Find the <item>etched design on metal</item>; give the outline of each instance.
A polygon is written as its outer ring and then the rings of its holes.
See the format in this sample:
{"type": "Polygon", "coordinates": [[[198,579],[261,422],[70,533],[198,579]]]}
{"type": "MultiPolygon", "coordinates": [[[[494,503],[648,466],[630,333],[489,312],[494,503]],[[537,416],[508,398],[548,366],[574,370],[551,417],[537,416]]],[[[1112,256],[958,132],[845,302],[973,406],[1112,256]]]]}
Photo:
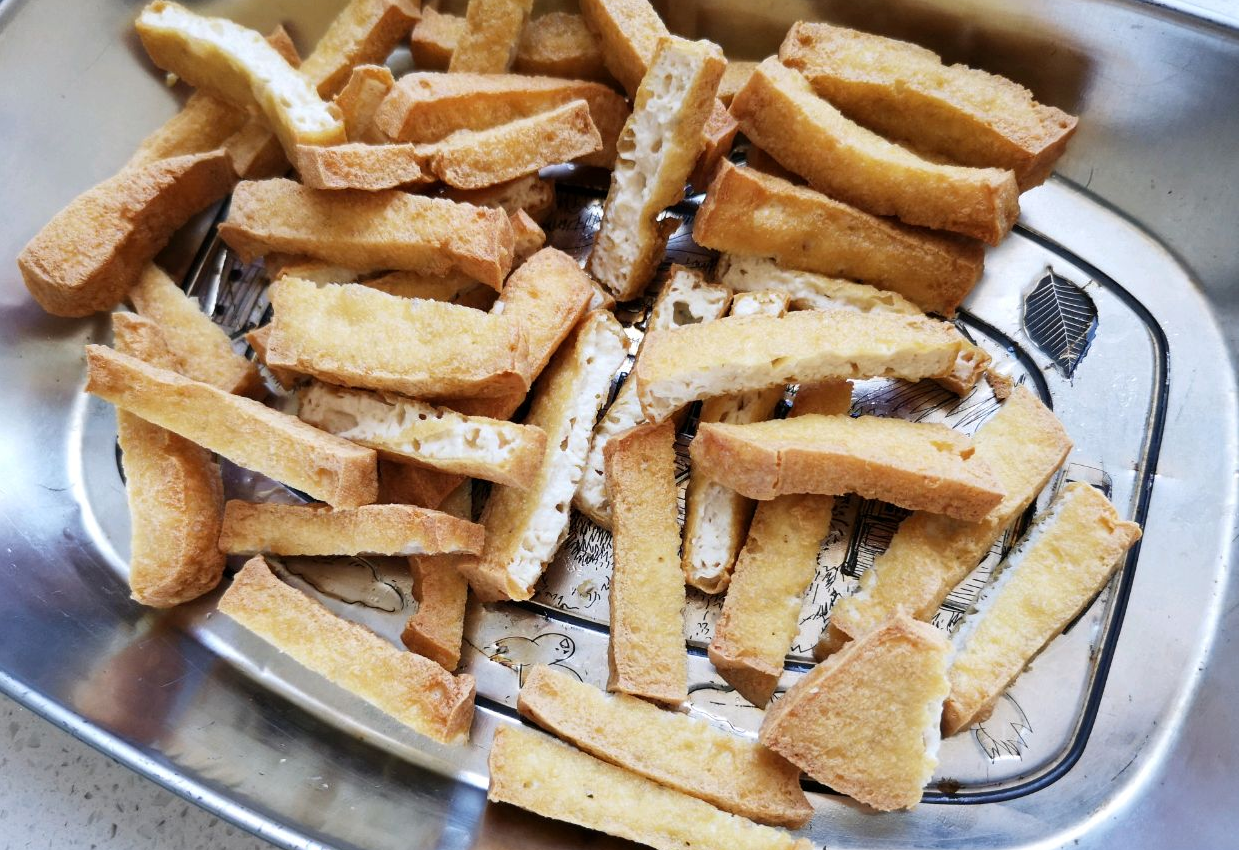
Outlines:
{"type": "Polygon", "coordinates": [[[1024,298],[1021,319],[1025,333],[1037,347],[1054,361],[1054,365],[1065,378],[1071,379],[1087,352],[1098,327],[1098,310],[1093,300],[1082,287],[1047,267],[1045,273],[1024,298]]]}

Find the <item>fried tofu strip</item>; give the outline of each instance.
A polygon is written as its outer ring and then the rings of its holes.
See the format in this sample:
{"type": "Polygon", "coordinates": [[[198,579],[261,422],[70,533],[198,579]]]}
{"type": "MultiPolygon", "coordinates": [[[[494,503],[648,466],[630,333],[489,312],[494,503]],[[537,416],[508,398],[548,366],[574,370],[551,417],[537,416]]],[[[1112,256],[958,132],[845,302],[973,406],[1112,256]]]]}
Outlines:
{"type": "Polygon", "coordinates": [[[543,112],[483,130],[461,130],[425,149],[426,165],[432,173],[449,186],[459,189],[480,189],[536,173],[547,166],[579,159],[602,149],[602,139],[591,117],[589,104],[584,100],[574,100],[543,112]]]}
{"type": "Polygon", "coordinates": [[[223,197],[233,185],[233,172],[227,156],[219,150],[165,159],[125,170],[76,197],[37,233],[18,255],[18,266],[29,292],[47,312],[64,317],[80,317],[116,306],[124,298],[143,270],[176,231],[189,217],[223,197]]]}
{"type": "Polygon", "coordinates": [[[390,273],[366,280],[359,281],[360,285],[403,298],[418,298],[444,302],[488,311],[494,303],[497,293],[492,289],[460,273],[453,273],[443,276],[429,275],[416,272],[403,271],[390,273]]]}
{"type": "Polygon", "coordinates": [[[585,23],[599,41],[607,68],[630,96],[635,98],[638,89],[647,72],[662,39],[671,37],[671,33],[647,0],[581,0],[580,7],[585,23]]]}
{"type": "MultiPolygon", "coordinates": [[[[685,499],[685,516],[681,565],[686,583],[706,593],[714,594],[725,591],[755,508],[751,500],[714,481],[699,471],[690,469],[685,499]]],[[[781,385],[734,395],[716,396],[703,401],[699,421],[705,423],[745,424],[770,419],[781,400],[784,390],[781,385]]],[[[776,317],[785,314],[788,304],[788,295],[774,291],[741,293],[732,298],[730,316],[760,315],[776,317]]]]}
{"type": "Polygon", "coordinates": [[[606,311],[594,311],[577,326],[539,382],[525,424],[539,427],[547,433],[546,454],[534,484],[526,490],[499,486],[491,494],[480,520],[487,530],[485,550],[481,556],[463,561],[459,566],[480,600],[529,599],[539,578],[565,536],[570,518],[570,503],[582,473],[593,423],[609,392],[612,378],[625,358],[625,336],[616,318],[606,311]]]}
{"type": "Polygon", "coordinates": [[[514,252],[517,263],[522,262],[542,248],[546,241],[546,234],[531,217],[522,210],[518,211],[510,216],[514,234],[514,252]]]}
{"type": "Polygon", "coordinates": [[[290,65],[259,33],[224,19],[202,17],[175,3],[155,0],[140,13],[135,26],[145,48],[156,66],[176,74],[197,88],[213,93],[241,108],[255,107],[260,110],[290,157],[297,145],[333,145],[346,141],[344,126],[321,99],[307,76],[290,65]]]}
{"type": "MultiPolygon", "coordinates": [[[[516,73],[605,82],[610,79],[599,44],[586,25],[581,15],[561,12],[551,12],[528,20],[521,32],[513,68],[516,73]]],[[[428,7],[413,32],[410,45],[417,70],[446,70],[465,27],[465,18],[442,13],[428,7]]]]}
{"type": "Polygon", "coordinates": [[[220,236],[247,262],[271,252],[302,254],[361,271],[407,270],[439,275],[458,270],[499,290],[512,263],[513,233],[506,213],[391,190],[379,192],[331,192],[309,188],[285,179],[239,183],[233,195],[228,218],[219,228],[220,236]]]}
{"type": "MultiPolygon", "coordinates": [[[[408,558],[412,581],[412,592],[419,606],[407,622],[401,636],[402,641],[411,651],[430,658],[450,672],[459,667],[467,600],[468,582],[455,566],[462,556],[455,555],[414,556],[408,558]]],[[[443,512],[467,521],[472,516],[472,500],[471,485],[467,480],[443,501],[443,512]]]]}
{"type": "Polygon", "coordinates": [[[544,179],[533,173],[511,181],[475,190],[465,190],[449,188],[444,192],[444,197],[454,201],[484,207],[501,208],[511,216],[522,210],[541,226],[555,207],[556,200],[555,185],[553,181],[544,179]]]}
{"type": "Polygon", "coordinates": [[[950,736],[989,716],[995,702],[1045,646],[1085,609],[1118,568],[1122,558],[1141,536],[1140,525],[1121,520],[1115,508],[1100,491],[1080,481],[1068,484],[999,568],[997,580],[982,594],[974,613],[965,620],[955,638],[958,649],[949,671],[951,691],[944,706],[942,725],[943,733],[950,736]]]}
{"type": "Polygon", "coordinates": [[[375,126],[374,119],[380,104],[396,83],[390,69],[382,65],[361,65],[354,68],[347,82],[332,101],[341,112],[349,142],[361,142],[369,144],[385,144],[390,140],[375,126]]]}
{"type": "Polygon", "coordinates": [[[418,400],[315,383],[300,393],[299,418],[315,427],[373,449],[385,457],[520,488],[528,487],[536,476],[545,453],[546,435],[540,428],[481,417],[470,417],[418,400]]]}
{"type": "MultiPolygon", "coordinates": [[[[581,0],[581,10],[586,23],[597,37],[602,47],[607,67],[635,102],[638,90],[652,64],[661,40],[673,37],[648,0],[581,0]]],[[[703,126],[703,136],[697,161],[688,178],[695,188],[703,189],[720,161],[731,149],[739,126],[722,102],[716,99],[703,126]]]]}
{"type": "Polygon", "coordinates": [[[588,267],[592,275],[621,303],[639,295],[650,281],[664,253],[666,241],[676,223],[674,219],[657,220],[662,211],[682,199],[685,183],[701,149],[702,129],[713,105],[715,92],[725,64],[721,50],[715,45],[672,38],[662,42],[636,95],[633,110],[618,143],[618,155],[588,267]]]}
{"type": "Polygon", "coordinates": [[[301,67],[301,72],[314,86],[322,98],[333,98],[347,83],[355,67],[365,65],[381,65],[404,38],[408,35],[420,16],[420,0],[350,0],[329,26],[301,67]]]}
{"type": "Polygon", "coordinates": [[[913,381],[928,377],[958,376],[965,385],[974,385],[984,370],[983,363],[978,370],[973,349],[952,324],[925,317],[883,313],[864,314],[849,310],[799,311],[780,317],[729,317],[715,322],[648,334],[634,372],[642,408],[651,421],[660,421],[691,402],[708,397],[743,392],[792,383],[813,383],[833,379],[860,379],[877,376],[898,377],[913,381]]]}
{"type": "Polygon", "coordinates": [[[1021,516],[1066,458],[1073,444],[1058,419],[1031,391],[1018,386],[995,416],[983,424],[973,437],[974,456],[990,466],[1005,492],[1003,501],[981,521],[969,522],[920,511],[903,520],[885,552],[863,573],[857,593],[839,600],[832,609],[828,630],[817,650],[824,655],[881,624],[902,607],[917,619],[928,620],[955,586],[972,571],[1011,524],[1021,516]]]}
{"type": "Polygon", "coordinates": [[[227,392],[254,397],[266,393],[255,364],[234,351],[227,335],[159,267],[151,262],[143,271],[136,286],[129,292],[129,299],[139,314],[158,324],[169,347],[179,359],[179,371],[187,377],[211,384],[227,392]]]}
{"type": "Polygon", "coordinates": [[[219,610],[305,667],[368,702],[419,733],[446,744],[466,743],[473,715],[474,679],[468,675],[453,676],[428,658],[396,648],[367,628],[338,617],[312,598],[277,579],[260,555],[248,561],[219,601],[219,610]]]}
{"type": "MultiPolygon", "coordinates": [[[[122,409],[117,409],[117,431],[131,521],[129,581],[133,598],[142,604],[164,609],[192,600],[215,588],[221,577],[226,561],[217,546],[223,511],[223,489],[220,471],[208,451],[186,439],[146,421],[122,409]]],[[[113,330],[117,351],[166,369],[176,369],[177,362],[154,322],[128,313],[113,313],[113,330]]]]}
{"type": "Polygon", "coordinates": [[[897,292],[926,311],[950,317],[981,277],[984,257],[981,243],[951,234],[936,233],[876,217],[822,194],[752,169],[722,163],[696,218],[693,235],[698,245],[731,253],[772,257],[784,266],[857,281],[897,292]]]}
{"type": "Polygon", "coordinates": [[[614,567],[610,587],[609,691],[624,693],[675,706],[687,700],[687,660],[683,616],[685,597],[683,576],[678,566],[679,535],[675,473],[675,424],[668,420],[660,425],[641,425],[610,441],[605,450],[607,488],[612,503],[614,567]]]}
{"type": "Polygon", "coordinates": [[[618,93],[599,83],[509,74],[505,75],[412,73],[401,78],[385,99],[376,116],[376,125],[393,141],[428,143],[437,142],[460,130],[484,130],[582,99],[589,103],[591,118],[604,144],[601,150],[582,159],[582,163],[610,168],[616,156],[615,143],[629,113],[626,101],[618,93]]]}
{"type": "MultiPolygon", "coordinates": [[[[784,269],[771,259],[726,254],[721,262],[720,279],[736,292],[752,292],[774,290],[789,294],[792,308],[818,310],[839,309],[870,313],[876,312],[920,316],[921,309],[897,293],[809,272],[784,269]]],[[[969,353],[966,367],[954,374],[934,378],[936,382],[959,395],[965,395],[975,385],[977,374],[987,369],[992,360],[989,354],[959,333],[962,351],[969,353]]]]}
{"type": "MultiPolygon", "coordinates": [[[[547,248],[537,253],[512,273],[496,305],[497,311],[523,329],[527,344],[531,381],[536,380],[566,337],[586,313],[592,294],[592,282],[571,257],[556,249],[547,248]]],[[[461,476],[405,465],[394,468],[381,463],[383,498],[435,507],[462,482],[461,476]]],[[[463,414],[500,419],[509,419],[525,400],[526,392],[515,392],[491,398],[444,399],[442,404],[463,414]]]]}
{"type": "Polygon", "coordinates": [[[781,165],[802,176],[815,189],[878,216],[896,216],[905,223],[956,232],[997,245],[1011,229],[1019,215],[1018,188],[1012,172],[993,168],[974,168],[933,163],[849,120],[827,101],[817,96],[802,75],[771,57],[760,65],[732,103],[731,110],[746,136],[773,156],[781,165]]]}
{"type": "MultiPolygon", "coordinates": [[[[784,661],[798,630],[803,595],[815,576],[819,551],[829,530],[834,497],[814,494],[784,495],[758,504],[736,564],[708,653],[712,664],[729,684],[754,705],[763,709],[770,700],[784,669],[784,661]]],[[[791,416],[809,414],[842,415],[850,409],[852,385],[848,382],[831,382],[817,385],[802,385],[797,392],[791,416]]]]}
{"type": "Polygon", "coordinates": [[[256,359],[264,365],[281,388],[289,390],[308,379],[308,376],[295,370],[273,367],[269,364],[267,355],[271,329],[271,323],[253,329],[245,334],[246,341],[254,351],[256,359]]]}
{"type": "Polygon", "coordinates": [[[509,318],[443,302],[401,298],[365,286],[328,284],[320,287],[308,281],[284,277],[268,288],[274,314],[267,355],[268,364],[308,374],[330,383],[431,398],[468,394],[496,396],[529,389],[526,341],[518,325],[509,318]]]}
{"type": "Polygon", "coordinates": [[[561,12],[551,12],[529,20],[521,33],[513,70],[519,73],[606,82],[612,78],[607,70],[599,43],[589,30],[581,15],[561,12]]]}
{"type": "Polygon", "coordinates": [[[482,526],[443,513],[408,505],[367,505],[355,508],[337,509],[321,505],[293,505],[229,500],[226,506],[219,546],[224,553],[249,555],[264,553],[286,556],[377,555],[396,556],[471,553],[480,551],[484,536],[482,526]]]}
{"type": "Polygon", "coordinates": [[[328,147],[314,146],[297,146],[292,159],[303,185],[314,189],[335,190],[352,189],[372,192],[400,187],[413,188],[434,182],[434,176],[423,169],[426,154],[414,144],[371,144],[355,142],[328,147]]]}
{"type": "Polygon", "coordinates": [[[519,693],[517,706],[521,714],[557,736],[596,757],[729,812],[764,823],[794,828],[806,824],[813,811],[800,786],[798,768],[751,740],[723,731],[698,718],[660,708],[625,694],[610,695],[555,668],[541,665],[533,667],[519,693]]]}
{"type": "Polygon", "coordinates": [[[972,439],[944,425],[870,416],[861,417],[813,415],[744,425],[702,423],[691,447],[692,460],[707,476],[749,497],[763,500],[794,493],[845,494],[854,493],[914,510],[924,510],[973,521],[981,520],[1002,501],[1004,490],[985,461],[976,457],[972,439]]]}
{"type": "Polygon", "coordinates": [[[854,120],[877,131],[966,165],[1014,170],[1021,191],[1040,185],[1049,175],[1076,128],[1077,119],[1056,108],[1035,102],[1032,92],[1007,79],[961,65],[945,66],[937,55],[917,45],[821,23],[795,23],[778,52],[783,63],[804,73],[816,91],[854,120]]]}
{"type": "Polygon", "coordinates": [[[709,804],[581,752],[546,735],[521,728],[503,727],[496,730],[489,758],[490,784],[487,799],[519,806],[535,813],[641,843],[659,850],[737,850],[811,850],[812,846],[806,839],[793,839],[788,833],[719,810],[709,804]]]}
{"type": "MultiPolygon", "coordinates": [[[[635,380],[625,380],[602,420],[595,427],[584,473],[574,498],[574,507],[600,527],[611,529],[611,502],[606,490],[604,453],[606,445],[614,438],[646,420],[637,396],[635,380]]],[[[707,284],[702,273],[679,266],[674,266],[646,321],[646,331],[666,330],[716,319],[724,314],[730,300],[730,292],[724,287],[707,284]]]]}
{"type": "Polygon", "coordinates": [[[937,764],[938,726],[942,702],[948,692],[947,673],[951,649],[948,640],[930,625],[913,620],[901,612],[886,624],[814,668],[767,711],[758,737],[761,743],[788,759],[818,781],[880,811],[912,808],[921,801],[923,787],[930,779],[937,764]]]}
{"type": "Polygon", "coordinates": [[[293,417],[260,404],[154,366],[99,345],[86,346],[88,369],[86,391],[225,457],[243,467],[271,477],[337,507],[355,507],[373,502],[377,494],[376,454],[372,451],[314,428],[293,417]]]}
{"type": "Polygon", "coordinates": [[[532,11],[533,0],[469,0],[465,18],[465,25],[459,36],[448,66],[449,72],[495,74],[506,73],[512,68],[520,35],[532,11]]]}

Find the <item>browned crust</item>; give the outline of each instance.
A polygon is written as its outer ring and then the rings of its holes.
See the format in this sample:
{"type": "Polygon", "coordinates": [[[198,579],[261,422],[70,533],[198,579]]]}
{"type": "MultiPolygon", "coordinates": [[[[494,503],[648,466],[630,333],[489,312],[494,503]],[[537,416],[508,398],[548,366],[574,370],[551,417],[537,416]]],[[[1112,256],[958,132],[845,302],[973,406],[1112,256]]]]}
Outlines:
{"type": "Polygon", "coordinates": [[[490,782],[488,800],[516,805],[533,812],[638,842],[660,850],[802,850],[812,850],[807,839],[796,839],[783,831],[756,824],[579,751],[548,736],[524,728],[502,727],[496,730],[489,757],[490,782]]]}
{"type": "Polygon", "coordinates": [[[255,401],[223,392],[216,387],[189,379],[99,345],[86,346],[88,369],[86,391],[222,455],[248,469],[260,472],[338,507],[354,507],[373,502],[377,495],[376,453],[315,429],[292,416],[270,409],[255,401]]]}
{"type": "Polygon", "coordinates": [[[403,555],[409,547],[417,547],[425,555],[471,553],[480,552],[485,532],[480,525],[440,512],[409,505],[367,505],[356,508],[339,509],[318,505],[293,505],[229,500],[225,507],[222,531],[219,540],[219,549],[228,554],[323,555],[403,555]]]}
{"type": "MultiPolygon", "coordinates": [[[[123,410],[117,410],[117,427],[131,520],[129,583],[134,600],[146,605],[164,609],[192,600],[215,588],[226,564],[216,545],[220,530],[223,507],[223,489],[219,466],[213,462],[209,452],[194,443],[123,410]]],[[[164,368],[176,368],[178,360],[167,347],[158,327],[149,320],[128,313],[114,313],[112,322],[117,350],[164,368]]]]}
{"type": "Polygon", "coordinates": [[[527,390],[530,383],[526,341],[520,325],[512,318],[438,301],[403,298],[357,284],[328,284],[321,286],[295,278],[283,277],[268,289],[274,312],[273,330],[268,341],[267,360],[272,365],[312,375],[327,383],[400,393],[421,398],[441,398],[459,395],[498,396],[527,390]],[[376,340],[407,340],[400,347],[378,344],[376,340]]]}
{"type": "Polygon", "coordinates": [[[235,179],[227,155],[218,151],[181,156],[127,169],[76,197],[36,234],[18,256],[18,265],[29,291],[45,310],[57,316],[77,317],[112,308],[123,299],[143,269],[189,217],[227,194],[235,179]]]}
{"type": "Polygon", "coordinates": [[[227,221],[219,226],[220,236],[247,262],[268,253],[278,252],[311,256],[362,271],[407,270],[442,275],[457,269],[499,290],[512,264],[513,234],[506,213],[392,190],[374,192],[317,190],[283,179],[240,182],[234,192],[227,221]]]}
{"type": "Polygon", "coordinates": [[[410,32],[420,16],[418,0],[351,0],[333,21],[301,66],[301,70],[315,85],[321,97],[332,98],[347,82],[353,68],[360,65],[382,64],[396,47],[410,32]]]}
{"type": "Polygon", "coordinates": [[[621,84],[630,96],[634,96],[653,58],[660,40],[670,36],[669,30],[647,0],[581,0],[580,7],[585,23],[599,41],[608,70],[621,84]]]}
{"type": "Polygon", "coordinates": [[[446,71],[458,41],[465,28],[465,20],[463,16],[442,13],[430,6],[422,10],[422,18],[414,27],[410,37],[410,48],[416,70],[421,71],[446,71]]]}
{"type": "MultiPolygon", "coordinates": [[[[457,555],[410,556],[408,562],[412,579],[412,592],[419,606],[406,624],[401,636],[402,642],[412,651],[429,657],[449,671],[453,671],[459,666],[467,599],[468,583],[456,567],[460,559],[457,555]]],[[[473,512],[471,486],[466,482],[456,489],[446,500],[443,509],[447,514],[467,520],[473,512]]]]}
{"type": "Polygon", "coordinates": [[[506,73],[512,66],[521,32],[532,10],[533,0],[468,0],[464,29],[460,33],[448,67],[449,72],[490,73],[506,73]]]}
{"type": "Polygon", "coordinates": [[[126,169],[147,165],[156,161],[181,156],[206,153],[222,147],[226,140],[241,128],[247,120],[246,113],[227,102],[204,91],[195,91],[187,100],[180,111],[142,141],[126,165],[126,169]]]}
{"type": "Polygon", "coordinates": [[[155,264],[151,263],[143,271],[138,282],[129,293],[129,299],[139,313],[159,325],[163,336],[180,361],[179,371],[187,377],[214,385],[227,392],[258,398],[266,392],[256,365],[234,351],[226,333],[201,311],[197,302],[190,298],[155,264]]]}
{"type": "Polygon", "coordinates": [[[945,696],[949,643],[940,632],[901,613],[882,627],[850,645],[806,674],[766,712],[758,740],[830,787],[881,811],[910,808],[921,800],[927,727],[933,719],[930,701],[945,696]]]}
{"type": "Polygon", "coordinates": [[[766,499],[793,493],[836,495],[855,493],[915,510],[923,510],[971,521],[981,520],[1002,501],[1004,491],[987,464],[975,456],[972,440],[946,426],[885,418],[811,415],[794,419],[742,425],[702,423],[691,447],[692,464],[714,480],[751,498],[766,499]]]}
{"type": "Polygon", "coordinates": [[[679,531],[676,520],[675,423],[668,421],[658,425],[641,425],[608,442],[604,451],[607,486],[611,498],[614,562],[610,591],[609,689],[672,705],[687,701],[687,654],[683,634],[684,582],[678,559],[679,531]]]}
{"type": "Polygon", "coordinates": [[[731,103],[731,111],[745,135],[787,168],[805,177],[812,188],[878,216],[895,216],[909,224],[957,232],[997,246],[1019,216],[1018,187],[1012,172],[993,168],[974,168],[930,162],[847,119],[828,102],[817,96],[803,76],[772,57],[763,62],[731,103]]]}
{"type": "Polygon", "coordinates": [[[536,173],[544,167],[575,160],[602,149],[602,139],[591,118],[589,103],[583,100],[574,100],[543,112],[480,131],[460,131],[423,150],[428,169],[448,186],[458,189],[480,189],[536,173]]]}
{"type": "Polygon", "coordinates": [[[425,156],[416,145],[408,144],[372,144],[353,142],[330,147],[298,145],[292,158],[303,185],[311,188],[331,190],[352,189],[368,191],[376,191],[401,187],[416,187],[434,182],[434,176],[423,170],[425,156]]]}
{"type": "Polygon", "coordinates": [[[741,126],[721,101],[716,99],[711,112],[703,128],[703,147],[695,165],[687,180],[697,190],[704,190],[710,183],[722,159],[729,154],[741,126]]]}
{"type": "Polygon", "coordinates": [[[561,12],[552,12],[530,19],[522,31],[513,68],[519,73],[606,82],[610,80],[599,43],[589,30],[581,15],[561,12]]]}
{"type": "Polygon", "coordinates": [[[253,329],[246,333],[245,337],[247,342],[254,351],[256,358],[267,367],[272,376],[283,389],[287,390],[308,379],[307,375],[288,369],[273,367],[267,362],[267,354],[269,341],[272,328],[270,323],[253,329]]]}
{"type": "Polygon", "coordinates": [[[423,735],[448,744],[466,743],[473,715],[474,679],[468,675],[453,676],[431,660],[396,648],[370,630],[336,616],[318,602],[278,580],[260,555],[248,561],[220,600],[218,609],[304,666],[373,705],[423,735]]]}
{"type": "Polygon", "coordinates": [[[1048,177],[1076,128],[1077,119],[1056,108],[1037,103],[1030,91],[1007,79],[960,65],[944,66],[938,56],[917,45],[824,24],[799,22],[791,28],[779,52],[781,61],[805,74],[818,92],[859,123],[967,165],[1014,169],[1022,192],[1041,183],[1048,177]]]}
{"type": "Polygon", "coordinates": [[[734,253],[772,257],[787,267],[858,281],[900,293],[926,311],[951,316],[982,275],[984,255],[981,243],[957,235],[938,233],[879,218],[812,190],[750,168],[739,168],[723,161],[695,219],[693,238],[701,246],[734,253]]]}
{"type": "Polygon", "coordinates": [[[540,726],[594,756],[733,813],[759,822],[795,828],[806,824],[813,811],[799,783],[799,769],[753,741],[716,728],[700,718],[660,709],[645,701],[623,694],[611,696],[555,667],[533,666],[519,692],[518,711],[540,726]]]}
{"type": "Polygon", "coordinates": [[[504,75],[412,73],[401,78],[385,99],[376,116],[376,124],[391,140],[425,143],[437,142],[460,130],[482,130],[539,113],[575,100],[585,99],[589,104],[591,116],[603,142],[602,150],[581,160],[583,164],[610,167],[615,157],[615,144],[629,112],[626,101],[618,93],[600,83],[510,74],[504,75]]]}

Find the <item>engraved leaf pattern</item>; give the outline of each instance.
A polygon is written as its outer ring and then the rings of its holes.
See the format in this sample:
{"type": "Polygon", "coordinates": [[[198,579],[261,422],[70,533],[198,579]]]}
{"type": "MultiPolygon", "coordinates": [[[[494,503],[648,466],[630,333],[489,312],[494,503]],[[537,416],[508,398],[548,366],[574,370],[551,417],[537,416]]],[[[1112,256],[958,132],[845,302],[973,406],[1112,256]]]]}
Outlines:
{"type": "Polygon", "coordinates": [[[1022,317],[1023,328],[1030,339],[1039,349],[1052,359],[1059,372],[1067,379],[1071,379],[1091,344],[1098,325],[1098,311],[1093,300],[1082,287],[1047,267],[1045,273],[1031,290],[1024,297],[1022,317]]]}

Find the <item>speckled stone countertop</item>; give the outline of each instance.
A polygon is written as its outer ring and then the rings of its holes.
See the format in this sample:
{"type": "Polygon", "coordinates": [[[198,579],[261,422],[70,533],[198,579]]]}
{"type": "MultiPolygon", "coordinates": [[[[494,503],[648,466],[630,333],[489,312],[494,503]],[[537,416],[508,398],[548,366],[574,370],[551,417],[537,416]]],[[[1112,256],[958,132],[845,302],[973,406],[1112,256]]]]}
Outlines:
{"type": "Polygon", "coordinates": [[[72,847],[81,850],[146,850],[270,850],[273,846],[183,800],[70,736],[7,698],[0,695],[0,849],[13,850],[72,847]]]}

